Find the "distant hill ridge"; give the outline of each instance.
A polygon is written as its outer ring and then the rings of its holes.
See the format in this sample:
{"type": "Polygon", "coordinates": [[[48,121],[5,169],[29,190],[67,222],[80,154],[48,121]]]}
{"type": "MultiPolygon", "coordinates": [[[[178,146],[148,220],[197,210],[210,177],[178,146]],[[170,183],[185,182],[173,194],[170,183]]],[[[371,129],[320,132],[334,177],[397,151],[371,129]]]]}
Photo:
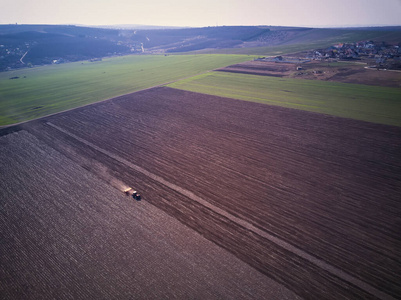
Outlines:
{"type": "Polygon", "coordinates": [[[339,29],[273,26],[226,26],[194,28],[158,28],[150,27],[143,29],[138,25],[138,29],[125,25],[115,25],[119,28],[86,27],[74,25],[0,25],[0,71],[29,66],[72,61],[85,60],[114,55],[123,55],[133,53],[175,53],[209,49],[211,52],[218,49],[241,48],[245,54],[247,48],[302,44],[326,45],[331,43],[350,42],[371,39],[396,44],[401,43],[401,26],[389,27],[347,28],[339,29]]]}

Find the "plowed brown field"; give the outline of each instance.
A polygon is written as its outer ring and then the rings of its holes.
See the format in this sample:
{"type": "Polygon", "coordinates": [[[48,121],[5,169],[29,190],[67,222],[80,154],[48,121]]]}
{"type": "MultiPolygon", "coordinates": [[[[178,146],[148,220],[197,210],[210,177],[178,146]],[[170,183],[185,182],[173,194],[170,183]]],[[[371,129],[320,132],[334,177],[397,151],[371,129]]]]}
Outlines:
{"type": "Polygon", "coordinates": [[[111,183],[115,179],[134,186],[144,194],[144,199],[200,233],[205,237],[226,249],[245,262],[303,297],[310,299],[368,299],[400,297],[401,265],[401,205],[399,199],[401,192],[401,128],[356,121],[318,114],[194,93],[164,87],[151,89],[25,124],[21,127],[99,177],[111,183]],[[296,250],[281,246],[271,238],[258,234],[258,229],[293,246],[296,250]],[[344,276],[338,276],[340,271],[365,284],[358,284],[344,276]],[[202,201],[210,203],[210,207],[205,206],[202,201]],[[318,261],[328,265],[322,268],[318,261]],[[257,230],[249,230],[249,224],[257,230]],[[236,217],[246,223],[237,222],[236,217]]]}
{"type": "Polygon", "coordinates": [[[24,130],[0,137],[0,224],[1,232],[0,255],[0,299],[26,299],[265,299],[301,299],[297,295],[260,273],[225,250],[209,241],[146,201],[136,202],[52,148],[24,130]]]}

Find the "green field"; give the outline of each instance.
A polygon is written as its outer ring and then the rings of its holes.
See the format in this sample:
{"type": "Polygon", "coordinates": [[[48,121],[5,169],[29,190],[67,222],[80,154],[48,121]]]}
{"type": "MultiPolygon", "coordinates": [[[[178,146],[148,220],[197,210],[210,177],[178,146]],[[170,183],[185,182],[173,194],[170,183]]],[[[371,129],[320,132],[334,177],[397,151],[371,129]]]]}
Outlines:
{"type": "Polygon", "coordinates": [[[169,87],[220,96],[293,108],[372,122],[391,125],[401,126],[401,89],[352,84],[308,80],[281,78],[220,72],[210,72],[175,82],[168,85],[169,87]]]}
{"type": "Polygon", "coordinates": [[[252,59],[252,57],[243,55],[171,55],[167,56],[159,55],[142,55],[140,56],[129,56],[109,58],[99,62],[80,62],[23,69],[0,73],[0,125],[12,124],[36,118],[124,94],[155,86],[218,68],[252,59]],[[9,79],[12,77],[20,77],[17,79],[9,79]]]}
{"type": "Polygon", "coordinates": [[[128,93],[171,82],[168,86],[203,93],[294,108],[379,123],[401,126],[401,89],[297,79],[291,79],[207,71],[252,59],[254,57],[242,55],[145,55],[109,58],[99,62],[81,62],[47,66],[0,73],[0,125],[12,124],[32,119],[128,93]],[[12,77],[20,77],[17,79],[9,79],[12,77]]]}

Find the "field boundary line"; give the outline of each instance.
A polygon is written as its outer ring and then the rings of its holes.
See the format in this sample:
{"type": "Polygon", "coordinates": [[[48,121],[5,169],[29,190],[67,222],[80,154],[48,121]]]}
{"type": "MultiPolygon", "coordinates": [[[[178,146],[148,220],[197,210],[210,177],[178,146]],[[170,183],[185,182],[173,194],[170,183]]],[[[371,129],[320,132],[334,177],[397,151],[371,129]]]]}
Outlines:
{"type": "MultiPolygon", "coordinates": [[[[15,123],[3,125],[0,125],[0,130],[6,128],[23,124],[33,121],[35,121],[60,114],[78,109],[92,105],[98,104],[103,102],[112,100],[121,97],[129,95],[159,87],[163,87],[178,81],[184,80],[189,78],[218,70],[216,69],[217,68],[199,72],[195,74],[189,75],[166,82],[158,84],[145,88],[113,96],[109,98],[81,105],[56,112],[42,116],[27,120],[15,123]]],[[[244,62],[251,60],[244,57],[244,62]]],[[[224,68],[223,66],[219,68],[224,68]]],[[[246,55],[240,54],[244,56],[246,55]]]]}
{"type": "Polygon", "coordinates": [[[265,238],[288,251],[304,259],[335,276],[373,295],[382,300],[396,300],[393,297],[379,290],[367,283],[353,276],[306,252],[279,238],[272,235],[265,231],[260,229],[248,222],[235,216],[224,210],[212,204],[191,192],[175,184],[170,182],[159,176],[153,173],[148,171],[141,167],[132,163],[127,160],[84,139],[56,125],[46,121],[46,124],[59,131],[96,150],[125,165],[161,184],[183,195],[215,212],[225,217],[231,221],[265,238]]]}
{"type": "Polygon", "coordinates": [[[89,106],[99,104],[104,102],[113,100],[117,98],[145,91],[155,88],[163,87],[178,81],[184,80],[189,78],[207,73],[215,71],[215,69],[211,69],[213,70],[209,70],[181,78],[149,87],[134,91],[118,95],[105,99],[89,103],[75,107],[56,112],[50,114],[35,118],[15,123],[11,124],[4,125],[0,125],[0,130],[3,129],[23,124],[30,122],[39,120],[54,116],[60,114],[75,110],[89,106]]]}
{"type": "MultiPolygon", "coordinates": [[[[155,88],[162,87],[166,85],[174,83],[175,81],[179,81],[186,78],[181,78],[183,79],[178,79],[174,81],[172,81],[147,88],[119,95],[109,98],[90,103],[75,107],[43,116],[36,118],[15,123],[11,124],[3,125],[0,126],[0,130],[3,129],[31,122],[36,121],[50,117],[60,114],[75,110],[86,107],[92,105],[99,104],[103,102],[110,101],[117,98],[130,95],[136,93],[148,90],[155,88]]],[[[195,76],[200,75],[198,74],[196,75],[192,75],[195,76]]],[[[187,78],[192,77],[193,76],[187,76],[189,77],[187,78]]],[[[208,71],[206,72],[210,72],[212,71],[208,71]]],[[[199,73],[202,74],[204,73],[199,73]]]]}

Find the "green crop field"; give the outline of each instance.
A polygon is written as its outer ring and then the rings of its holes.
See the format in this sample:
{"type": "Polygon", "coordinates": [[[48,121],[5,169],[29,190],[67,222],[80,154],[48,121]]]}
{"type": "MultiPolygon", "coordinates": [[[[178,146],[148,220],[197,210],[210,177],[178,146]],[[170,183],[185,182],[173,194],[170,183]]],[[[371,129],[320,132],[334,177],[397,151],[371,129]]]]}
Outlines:
{"type": "Polygon", "coordinates": [[[99,62],[80,62],[23,69],[0,73],[0,125],[12,124],[36,118],[80,106],[128,93],[155,86],[218,68],[252,59],[252,57],[243,55],[144,55],[142,56],[129,56],[109,58],[99,62]],[[18,77],[18,79],[9,79],[13,77],[18,77]]]}
{"type": "Polygon", "coordinates": [[[390,125],[401,126],[401,89],[353,84],[320,81],[282,78],[221,72],[210,72],[175,82],[168,85],[170,87],[202,93],[281,106],[322,113],[343,117],[390,125]]]}

